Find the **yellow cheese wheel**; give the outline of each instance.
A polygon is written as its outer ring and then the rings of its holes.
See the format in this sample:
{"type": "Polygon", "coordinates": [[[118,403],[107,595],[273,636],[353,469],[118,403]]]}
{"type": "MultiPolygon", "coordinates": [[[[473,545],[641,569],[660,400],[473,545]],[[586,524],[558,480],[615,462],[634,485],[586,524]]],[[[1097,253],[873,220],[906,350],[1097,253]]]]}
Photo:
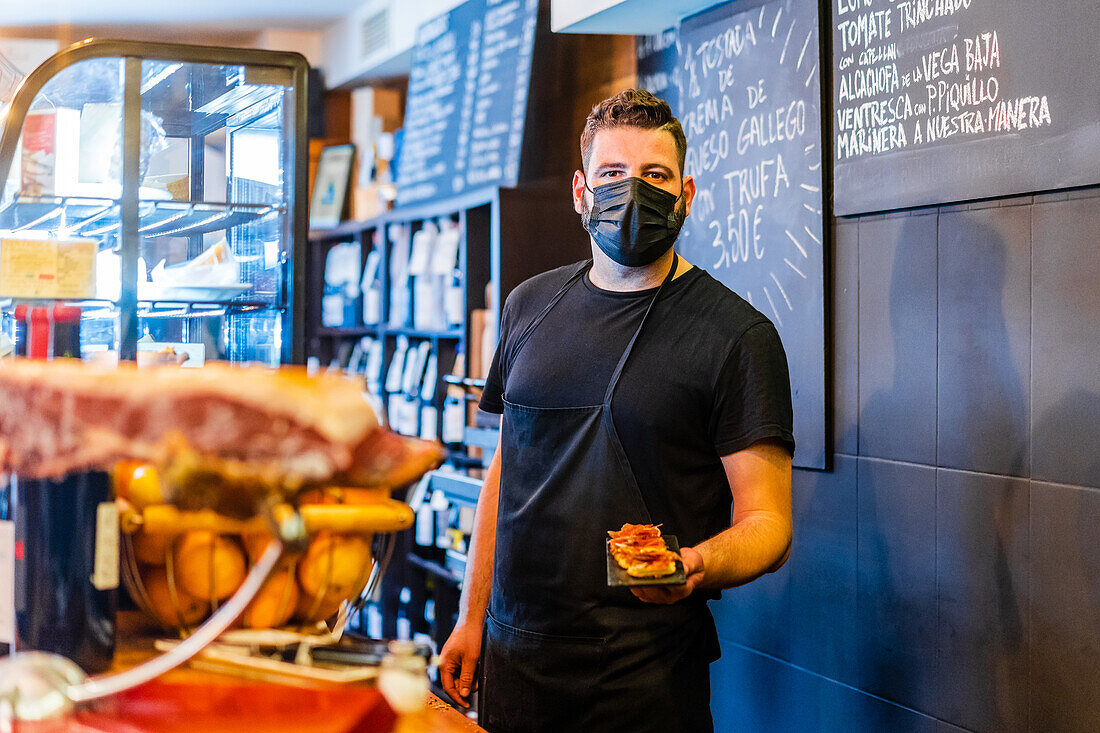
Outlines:
{"type": "Polygon", "coordinates": [[[358,536],[343,536],[323,533],[314,538],[298,566],[298,578],[303,592],[307,597],[346,598],[356,590],[369,574],[371,563],[371,550],[369,542],[358,536]]]}
{"type": "Polygon", "coordinates": [[[327,619],[337,613],[344,598],[336,596],[327,596],[319,598],[302,593],[299,597],[299,603],[294,616],[304,622],[311,623],[327,619]]]}
{"type": "Polygon", "coordinates": [[[166,571],[162,568],[149,568],[142,572],[142,583],[153,613],[161,622],[169,626],[193,626],[203,619],[209,609],[207,604],[182,589],[178,583],[173,588],[169,586],[166,571]]]}
{"type": "Polygon", "coordinates": [[[185,591],[202,600],[221,600],[232,594],[240,585],[245,577],[246,565],[244,552],[240,545],[232,539],[202,530],[186,532],[177,541],[173,554],[175,576],[185,591]]]}
{"type": "Polygon", "coordinates": [[[131,537],[135,557],[139,563],[154,566],[164,566],[169,552],[170,536],[163,534],[154,534],[144,531],[140,531],[131,537]]]}
{"type": "Polygon", "coordinates": [[[298,607],[300,596],[297,584],[289,569],[276,572],[270,577],[243,614],[243,624],[250,628],[270,628],[282,626],[287,623],[298,607]]]}
{"type": "Polygon", "coordinates": [[[258,562],[267,547],[274,539],[270,532],[264,531],[260,532],[247,532],[241,535],[241,539],[249,561],[254,564],[258,562]]]}

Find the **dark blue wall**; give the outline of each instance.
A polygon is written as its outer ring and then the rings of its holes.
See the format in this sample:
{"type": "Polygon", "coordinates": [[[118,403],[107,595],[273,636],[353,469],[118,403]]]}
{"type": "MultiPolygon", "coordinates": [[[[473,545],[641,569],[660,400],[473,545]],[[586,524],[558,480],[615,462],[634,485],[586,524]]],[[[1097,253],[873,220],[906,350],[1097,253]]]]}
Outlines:
{"type": "Polygon", "coordinates": [[[795,539],[790,560],[779,572],[729,592],[713,606],[725,652],[713,668],[713,704],[717,731],[1035,731],[1100,731],[1100,188],[837,220],[832,255],[833,470],[794,472],[795,539]]]}

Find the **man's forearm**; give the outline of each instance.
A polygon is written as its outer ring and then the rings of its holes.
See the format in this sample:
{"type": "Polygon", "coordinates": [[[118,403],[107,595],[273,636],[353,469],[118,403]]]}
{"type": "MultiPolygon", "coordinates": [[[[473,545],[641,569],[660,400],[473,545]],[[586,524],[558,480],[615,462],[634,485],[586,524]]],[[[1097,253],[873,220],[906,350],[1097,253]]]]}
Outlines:
{"type": "Polygon", "coordinates": [[[694,547],[703,559],[704,575],[700,587],[721,589],[745,584],[764,574],[778,569],[786,560],[790,546],[792,533],[791,523],[783,517],[769,512],[760,512],[742,517],[730,528],[694,547]]]}
{"type": "Polygon", "coordinates": [[[477,503],[473,533],[467,559],[467,565],[460,604],[459,623],[474,623],[480,626],[483,622],[491,591],[500,475],[500,451],[499,447],[490,463],[477,503]]]}

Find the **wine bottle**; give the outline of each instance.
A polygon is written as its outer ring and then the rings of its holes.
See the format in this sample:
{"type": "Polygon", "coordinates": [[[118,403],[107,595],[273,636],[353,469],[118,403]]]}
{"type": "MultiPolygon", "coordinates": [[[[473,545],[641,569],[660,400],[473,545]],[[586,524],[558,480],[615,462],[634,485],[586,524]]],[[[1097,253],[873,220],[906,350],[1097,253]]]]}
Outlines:
{"type": "MultiPolygon", "coordinates": [[[[59,478],[34,478],[12,475],[10,479],[10,506],[14,524],[14,561],[15,649],[55,652],[73,660],[89,674],[106,670],[113,659],[119,571],[118,553],[119,539],[118,514],[112,499],[110,477],[103,471],[76,471],[59,478]]],[[[51,356],[80,358],[80,309],[59,305],[49,309],[36,307],[29,316],[32,324],[48,321],[47,329],[29,329],[28,355],[42,353],[41,344],[34,343],[37,338],[49,338],[51,356]]]]}
{"type": "Polygon", "coordinates": [[[10,653],[15,634],[14,623],[14,567],[15,561],[14,524],[10,516],[10,501],[9,482],[6,474],[0,473],[0,657],[10,653]]]}
{"type": "Polygon", "coordinates": [[[118,580],[117,542],[118,538],[117,514],[110,496],[110,478],[102,471],[73,472],[60,479],[28,479],[16,476],[11,479],[11,500],[15,522],[15,648],[53,652],[72,659],[88,673],[105,671],[113,661],[118,580]]]}
{"type": "MultiPolygon", "coordinates": [[[[9,654],[15,637],[14,602],[14,576],[15,554],[14,523],[12,519],[8,474],[0,473],[0,657],[9,654]]],[[[23,320],[14,313],[8,322],[12,328],[12,336],[11,340],[12,352],[8,357],[25,355],[26,326],[23,320]]],[[[26,306],[18,306],[25,311],[26,306]]]]}

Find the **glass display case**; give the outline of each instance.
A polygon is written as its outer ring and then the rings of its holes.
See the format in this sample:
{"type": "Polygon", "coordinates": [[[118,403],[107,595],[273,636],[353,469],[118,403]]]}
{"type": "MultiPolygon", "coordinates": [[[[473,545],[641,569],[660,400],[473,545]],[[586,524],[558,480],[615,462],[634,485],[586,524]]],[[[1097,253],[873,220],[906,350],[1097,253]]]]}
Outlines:
{"type": "Polygon", "coordinates": [[[25,78],[5,111],[0,151],[0,347],[24,354],[34,337],[36,319],[52,322],[60,302],[67,313],[78,312],[80,352],[85,361],[128,359],[198,366],[210,359],[274,364],[303,362],[299,277],[306,238],[306,60],[294,53],[116,41],[85,41],[58,53],[25,78]]]}

